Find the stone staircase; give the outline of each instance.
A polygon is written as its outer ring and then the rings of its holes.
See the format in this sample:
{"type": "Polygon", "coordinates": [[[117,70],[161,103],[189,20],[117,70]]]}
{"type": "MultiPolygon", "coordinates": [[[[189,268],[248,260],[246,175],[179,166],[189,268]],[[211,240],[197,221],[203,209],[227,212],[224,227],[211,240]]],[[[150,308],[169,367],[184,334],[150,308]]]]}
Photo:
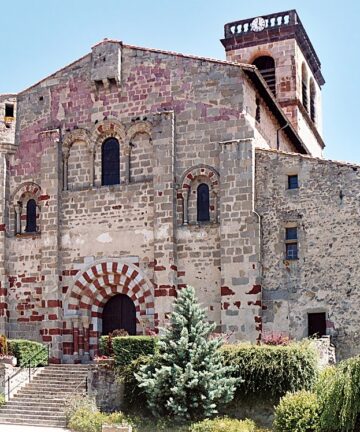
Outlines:
{"type": "Polygon", "coordinates": [[[66,426],[65,405],[65,401],[76,391],[76,393],[82,393],[86,388],[85,379],[87,377],[88,365],[51,365],[44,368],[27,384],[18,391],[13,398],[4,405],[0,410],[0,424],[21,424],[35,426],[47,426],[62,427],[66,426]]]}

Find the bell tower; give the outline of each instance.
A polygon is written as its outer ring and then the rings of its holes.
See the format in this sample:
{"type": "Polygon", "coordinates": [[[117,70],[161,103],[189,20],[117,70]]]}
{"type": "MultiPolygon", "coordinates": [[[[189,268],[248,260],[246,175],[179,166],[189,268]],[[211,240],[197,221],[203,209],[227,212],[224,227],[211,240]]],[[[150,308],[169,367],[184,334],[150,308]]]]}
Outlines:
{"type": "Polygon", "coordinates": [[[319,157],[325,145],[322,138],[322,118],[321,87],[325,82],[321,70],[321,63],[295,9],[283,12],[256,17],[229,23],[224,26],[225,37],[221,41],[225,48],[227,60],[255,65],[263,77],[269,88],[312,155],[319,157]]]}

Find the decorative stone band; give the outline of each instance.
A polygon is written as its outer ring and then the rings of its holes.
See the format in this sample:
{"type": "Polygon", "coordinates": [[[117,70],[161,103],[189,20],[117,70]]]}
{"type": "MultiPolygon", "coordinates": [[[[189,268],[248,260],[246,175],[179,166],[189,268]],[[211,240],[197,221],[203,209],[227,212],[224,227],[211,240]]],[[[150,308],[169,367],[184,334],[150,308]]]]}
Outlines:
{"type": "Polygon", "coordinates": [[[137,313],[138,320],[140,315],[154,315],[154,305],[153,288],[150,281],[144,276],[138,268],[131,264],[118,261],[111,261],[94,265],[85,272],[76,280],[68,300],[68,310],[83,312],[79,315],[91,315],[91,317],[101,317],[103,308],[107,300],[114,295],[122,293],[128,295],[134,303],[137,313]]]}

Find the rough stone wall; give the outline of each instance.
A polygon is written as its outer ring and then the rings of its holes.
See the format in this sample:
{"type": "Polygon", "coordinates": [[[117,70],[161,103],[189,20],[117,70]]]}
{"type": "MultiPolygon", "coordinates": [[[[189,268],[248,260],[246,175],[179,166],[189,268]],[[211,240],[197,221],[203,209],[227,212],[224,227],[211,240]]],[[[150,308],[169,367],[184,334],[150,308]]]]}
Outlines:
{"type": "Polygon", "coordinates": [[[256,150],[256,209],[261,216],[262,226],[261,257],[263,273],[263,290],[262,294],[263,308],[263,328],[265,332],[283,332],[298,340],[308,335],[307,313],[326,312],[327,333],[333,337],[339,357],[347,357],[359,353],[358,307],[360,303],[358,284],[360,269],[357,254],[359,231],[359,174],[360,170],[358,166],[273,151],[256,150]],[[285,260],[285,228],[290,225],[298,227],[299,260],[285,260]],[[287,190],[287,178],[289,174],[297,174],[299,179],[299,189],[287,190]]]}
{"type": "MultiPolygon", "coordinates": [[[[165,325],[177,290],[189,282],[195,286],[211,320],[217,321],[221,329],[232,331],[238,336],[256,338],[261,330],[257,254],[257,226],[252,211],[254,164],[254,145],[264,145],[269,136],[275,136],[278,125],[264,105],[263,112],[264,129],[253,130],[253,107],[249,111],[244,101],[245,87],[253,85],[244,76],[240,66],[151,50],[136,48],[105,40],[94,47],[91,55],[86,56],[18,95],[16,153],[9,156],[6,240],[6,271],[9,290],[3,292],[4,300],[0,313],[8,309],[6,331],[10,337],[18,336],[39,339],[52,344],[53,360],[75,361],[87,359],[96,352],[104,303],[114,294],[123,293],[131,297],[136,307],[137,333],[165,325]],[[109,137],[115,137],[120,143],[120,185],[101,186],[101,145],[109,137]],[[193,192],[200,179],[208,183],[210,191],[210,224],[197,224],[193,192]],[[21,224],[26,219],[25,206],[29,197],[37,200],[37,233],[25,234],[21,224]],[[237,139],[250,139],[251,144],[237,144],[237,139]]],[[[284,149],[293,150],[292,144],[283,137],[284,149]]]]}

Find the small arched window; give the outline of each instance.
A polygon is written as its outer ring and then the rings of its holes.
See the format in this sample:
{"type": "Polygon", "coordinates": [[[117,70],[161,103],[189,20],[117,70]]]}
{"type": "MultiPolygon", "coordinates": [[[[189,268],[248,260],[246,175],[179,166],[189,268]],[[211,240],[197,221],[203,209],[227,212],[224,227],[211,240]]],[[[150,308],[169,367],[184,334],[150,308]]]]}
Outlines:
{"type": "Polygon", "coordinates": [[[114,185],[120,183],[120,162],[119,143],[117,139],[113,138],[108,138],[103,142],[102,147],[102,185],[114,185]]]}
{"type": "Polygon", "coordinates": [[[202,183],[198,186],[197,191],[197,221],[200,222],[210,221],[210,207],[209,192],[209,188],[207,184],[203,183],[202,183]]]}
{"type": "Polygon", "coordinates": [[[311,77],[310,84],[310,115],[313,122],[315,123],[316,119],[316,92],[314,80],[311,77]]]}
{"type": "Polygon", "coordinates": [[[256,66],[263,77],[268,86],[274,95],[275,97],[276,95],[276,85],[275,66],[275,62],[273,58],[269,56],[262,56],[257,58],[253,61],[253,65],[255,65],[256,66]]]}
{"type": "Polygon", "coordinates": [[[25,232],[30,233],[36,232],[36,203],[34,199],[30,199],[27,203],[26,210],[26,223],[25,232]]]}
{"type": "Polygon", "coordinates": [[[302,83],[302,103],[307,112],[308,110],[308,75],[307,73],[305,64],[303,62],[302,67],[302,77],[301,75],[302,83]]]}

